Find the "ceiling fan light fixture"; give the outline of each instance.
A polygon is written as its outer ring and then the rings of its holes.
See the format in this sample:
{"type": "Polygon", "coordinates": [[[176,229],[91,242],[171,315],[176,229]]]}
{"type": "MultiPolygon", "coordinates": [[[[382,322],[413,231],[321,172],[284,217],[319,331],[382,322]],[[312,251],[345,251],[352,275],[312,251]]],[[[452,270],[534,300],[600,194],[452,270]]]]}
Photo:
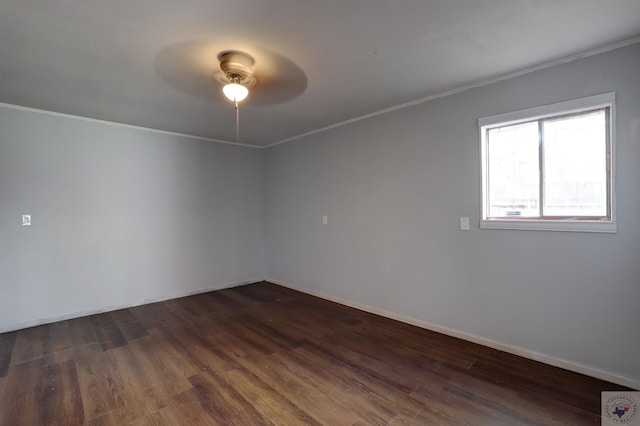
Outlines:
{"type": "Polygon", "coordinates": [[[223,87],[223,92],[226,97],[230,100],[234,102],[239,102],[243,100],[247,97],[248,93],[248,88],[240,84],[234,82],[227,84],[223,87]]]}

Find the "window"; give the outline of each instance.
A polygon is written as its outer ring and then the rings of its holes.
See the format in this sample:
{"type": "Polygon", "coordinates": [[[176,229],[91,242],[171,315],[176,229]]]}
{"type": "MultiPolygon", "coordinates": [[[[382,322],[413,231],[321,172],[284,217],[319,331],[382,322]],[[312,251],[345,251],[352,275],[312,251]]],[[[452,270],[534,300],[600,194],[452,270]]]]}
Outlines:
{"type": "Polygon", "coordinates": [[[550,230],[596,232],[616,232],[613,172],[613,124],[614,94],[610,93],[480,119],[482,171],[482,211],[481,228],[550,230]]]}

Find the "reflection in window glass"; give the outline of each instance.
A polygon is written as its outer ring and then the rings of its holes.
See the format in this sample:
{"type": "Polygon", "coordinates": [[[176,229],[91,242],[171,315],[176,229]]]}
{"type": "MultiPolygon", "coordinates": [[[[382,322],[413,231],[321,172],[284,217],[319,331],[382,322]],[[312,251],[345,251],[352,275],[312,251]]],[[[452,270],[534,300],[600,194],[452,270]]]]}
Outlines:
{"type": "Polygon", "coordinates": [[[499,128],[491,129],[488,136],[489,144],[489,216],[496,217],[510,216],[515,217],[534,217],[539,215],[539,176],[538,153],[539,139],[537,122],[533,122],[499,128]]]}
{"type": "Polygon", "coordinates": [[[544,121],[544,204],[543,211],[545,216],[607,216],[606,144],[606,119],[604,111],[602,110],[574,117],[544,121]]]}

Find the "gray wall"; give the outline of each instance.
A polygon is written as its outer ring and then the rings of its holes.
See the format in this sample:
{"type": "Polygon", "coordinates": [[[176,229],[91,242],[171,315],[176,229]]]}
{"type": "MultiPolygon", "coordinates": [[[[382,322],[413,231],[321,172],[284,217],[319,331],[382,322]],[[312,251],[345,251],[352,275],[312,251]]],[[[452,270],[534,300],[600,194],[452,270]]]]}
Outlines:
{"type": "Polygon", "coordinates": [[[315,292],[501,343],[626,378],[640,384],[640,188],[640,44],[529,74],[272,147],[266,155],[266,248],[267,278],[315,292]],[[618,234],[600,234],[478,229],[480,209],[478,118],[611,91],[617,92],[616,148],[618,234]],[[471,216],[472,230],[464,233],[459,230],[459,216],[471,216]],[[328,225],[322,225],[322,214],[328,215],[328,225]]]}
{"type": "Polygon", "coordinates": [[[55,319],[174,297],[206,289],[214,289],[263,278],[263,150],[227,145],[122,127],[0,107],[0,332],[55,319]],[[21,227],[22,213],[32,214],[33,227],[21,227]]]}

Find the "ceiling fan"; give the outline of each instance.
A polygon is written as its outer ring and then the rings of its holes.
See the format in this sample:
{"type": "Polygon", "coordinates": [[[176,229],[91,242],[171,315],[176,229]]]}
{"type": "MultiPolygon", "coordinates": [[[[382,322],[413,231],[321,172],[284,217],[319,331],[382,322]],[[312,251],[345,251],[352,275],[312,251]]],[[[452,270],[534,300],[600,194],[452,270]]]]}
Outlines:
{"type": "Polygon", "coordinates": [[[239,110],[238,103],[245,99],[249,93],[249,88],[255,85],[257,81],[253,73],[253,67],[255,63],[254,58],[244,52],[236,51],[222,51],[218,56],[221,72],[216,72],[215,79],[223,85],[223,93],[229,100],[233,102],[236,110],[236,143],[239,143],[239,110]]]}
{"type": "MultiPolygon", "coordinates": [[[[227,102],[248,104],[253,109],[251,114],[260,114],[259,110],[269,106],[286,103],[300,96],[307,88],[308,81],[304,71],[290,59],[278,53],[259,46],[246,44],[240,49],[234,47],[228,48],[220,44],[206,40],[192,40],[171,45],[159,51],[154,60],[154,67],[158,76],[167,84],[184,93],[216,105],[227,102]],[[221,97],[221,92],[229,93],[221,97]]],[[[236,142],[239,142],[238,129],[238,114],[236,110],[236,142]]]]}

